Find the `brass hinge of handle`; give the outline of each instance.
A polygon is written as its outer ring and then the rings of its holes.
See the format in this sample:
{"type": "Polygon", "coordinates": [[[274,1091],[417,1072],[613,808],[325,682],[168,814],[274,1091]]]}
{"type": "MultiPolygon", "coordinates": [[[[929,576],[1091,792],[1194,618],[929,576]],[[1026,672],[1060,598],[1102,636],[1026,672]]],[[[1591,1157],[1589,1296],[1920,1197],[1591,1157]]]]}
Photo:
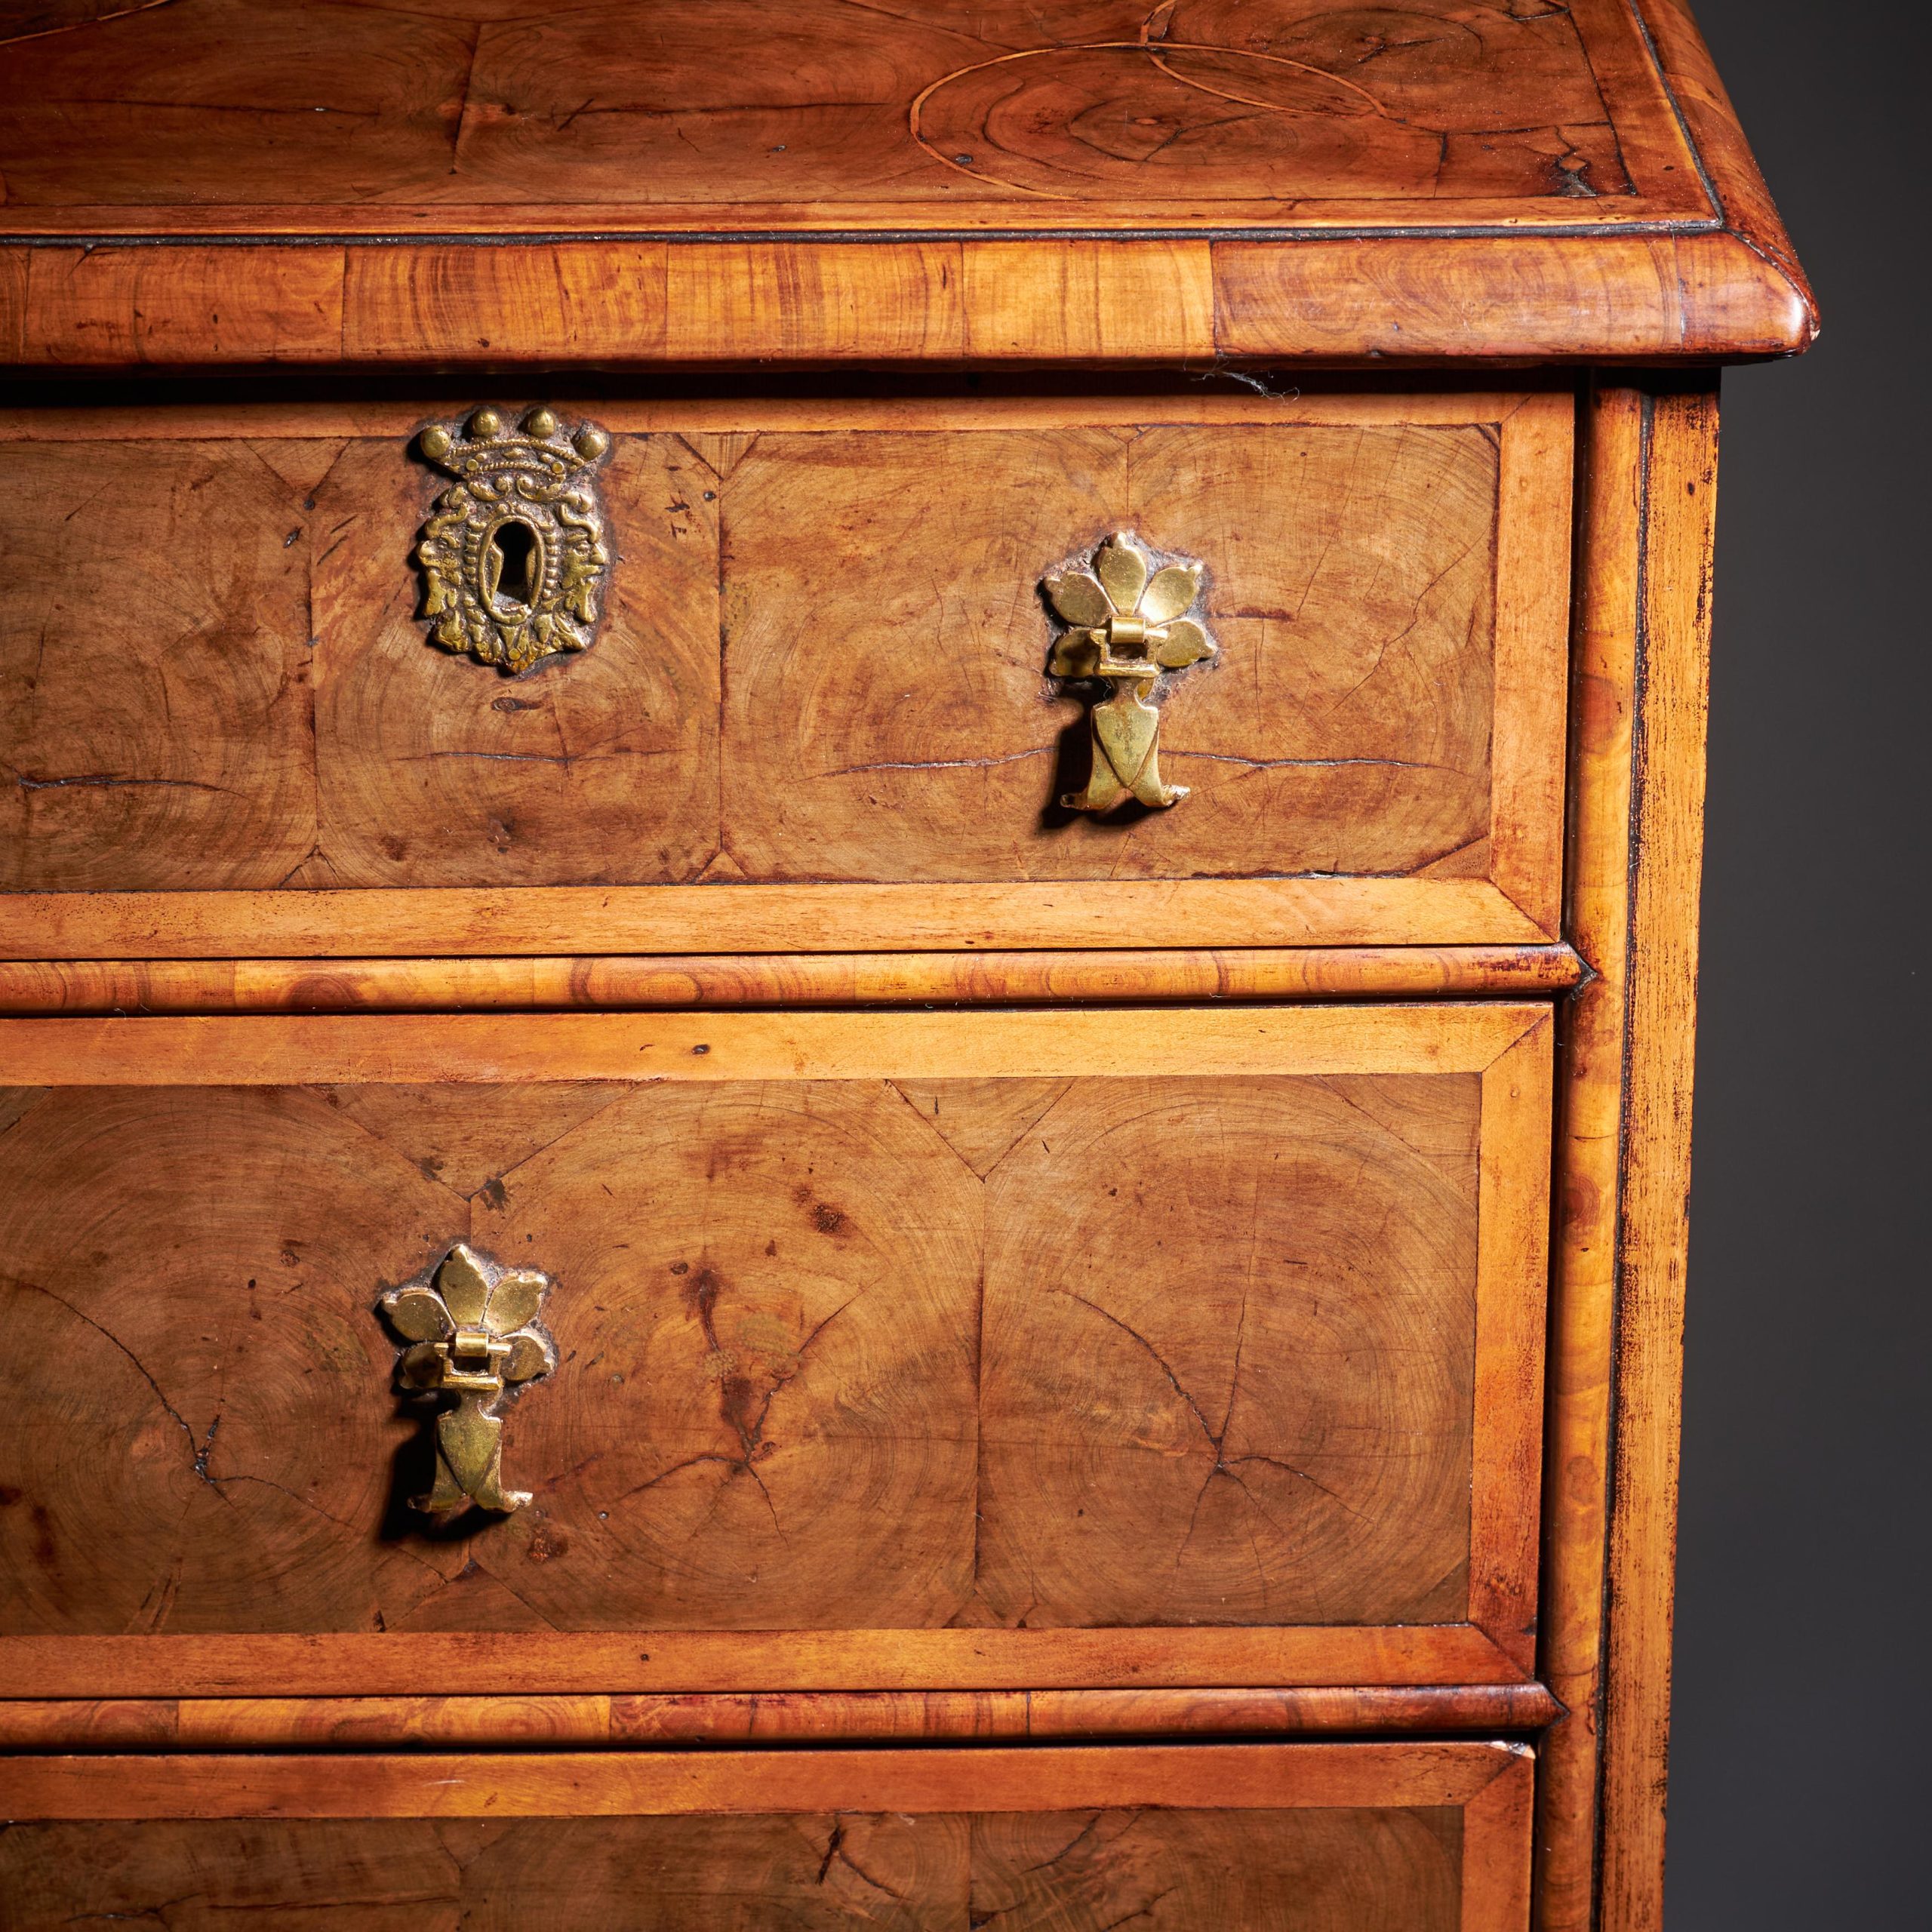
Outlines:
{"type": "Polygon", "coordinates": [[[555,1346],[535,1318],[550,1282],[537,1270],[500,1268],[460,1242],[453,1246],[428,1277],[383,1294],[379,1308],[388,1325],[408,1344],[396,1358],[395,1383],[405,1398],[429,1398],[434,1404],[436,1464],[433,1488],[412,1502],[417,1509],[441,1515],[474,1505],[486,1510],[509,1513],[531,1500],[529,1493],[503,1489],[501,1478],[503,1421],[496,1410],[506,1395],[551,1372],[556,1365],[555,1346]]]}
{"type": "Polygon", "coordinates": [[[1201,596],[1204,571],[1198,561],[1168,561],[1158,568],[1131,533],[1118,532],[1104,540],[1094,552],[1091,568],[1066,566],[1048,572],[1044,582],[1049,603],[1069,629],[1054,643],[1048,666],[1051,675],[1070,680],[1104,679],[1112,689],[1091,708],[1092,764],[1085,787],[1061,798],[1066,808],[1104,813],[1131,797],[1147,807],[1169,808],[1187,795],[1189,788],[1164,783],[1158,765],[1160,711],[1150,698],[1163,675],[1211,658],[1217,649],[1201,623],[1189,615],[1201,596]]]}

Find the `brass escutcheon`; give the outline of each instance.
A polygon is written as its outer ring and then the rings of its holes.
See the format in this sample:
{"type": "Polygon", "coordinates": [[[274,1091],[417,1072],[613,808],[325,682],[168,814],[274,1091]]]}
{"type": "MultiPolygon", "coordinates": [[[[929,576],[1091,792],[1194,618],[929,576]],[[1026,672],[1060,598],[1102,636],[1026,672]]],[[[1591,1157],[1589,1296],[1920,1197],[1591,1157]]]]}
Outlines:
{"type": "Polygon", "coordinates": [[[416,441],[423,457],[458,480],[439,497],[420,533],[415,555],[426,583],[421,614],[431,621],[431,641],[451,653],[467,653],[509,675],[522,672],[550,655],[584,649],[591,641],[610,558],[592,472],[611,446],[608,432],[586,422],[567,437],[554,411],[535,408],[513,429],[497,409],[480,408],[463,423],[432,424],[416,441]]]}

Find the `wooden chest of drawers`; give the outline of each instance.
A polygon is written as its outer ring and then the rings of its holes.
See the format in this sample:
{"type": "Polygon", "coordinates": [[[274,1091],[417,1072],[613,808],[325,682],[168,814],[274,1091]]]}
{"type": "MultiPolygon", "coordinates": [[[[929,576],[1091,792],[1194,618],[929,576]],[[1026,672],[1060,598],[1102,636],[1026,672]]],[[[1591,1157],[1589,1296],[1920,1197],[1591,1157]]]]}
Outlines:
{"type": "Polygon", "coordinates": [[[0,1922],[438,1925],[1631,1932],[1657,1924],[1717,363],[1804,347],[1810,303],[1695,31],[1676,0],[1338,11],[1303,0],[1086,5],[611,5],[532,17],[481,0],[394,11],[325,0],[100,0],[5,42],[0,250],[0,1922]]]}

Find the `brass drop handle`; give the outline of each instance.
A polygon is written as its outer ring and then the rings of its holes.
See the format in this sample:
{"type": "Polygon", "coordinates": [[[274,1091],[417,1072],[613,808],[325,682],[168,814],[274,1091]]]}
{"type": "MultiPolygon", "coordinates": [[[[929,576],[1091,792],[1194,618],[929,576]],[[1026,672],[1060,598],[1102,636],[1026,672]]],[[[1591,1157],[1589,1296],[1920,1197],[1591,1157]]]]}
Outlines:
{"type": "Polygon", "coordinates": [[[549,1281],[536,1270],[502,1269],[460,1242],[451,1248],[427,1279],[405,1284],[380,1297],[380,1310],[392,1331],[407,1344],[396,1358],[395,1383],[405,1399],[426,1398],[434,1416],[436,1464],[434,1485],[413,1506],[439,1515],[474,1506],[501,1513],[513,1511],[531,1500],[529,1493],[503,1489],[501,1479],[503,1420],[497,1411],[504,1396],[550,1373],[557,1364],[554,1344],[535,1319],[549,1281]]]}
{"type": "Polygon", "coordinates": [[[1158,768],[1159,709],[1150,700],[1162,675],[1212,657],[1217,649],[1201,623],[1189,615],[1201,594],[1204,571],[1198,561],[1169,561],[1158,567],[1132,534],[1121,531],[1106,538],[1095,551],[1091,568],[1064,567],[1047,573],[1044,583],[1052,610],[1069,627],[1054,643],[1048,666],[1051,675],[1069,680],[1103,680],[1112,689],[1091,708],[1092,764],[1084,789],[1062,796],[1063,806],[1084,812],[1105,813],[1130,797],[1149,807],[1169,808],[1187,795],[1188,788],[1164,783],[1158,768]]]}

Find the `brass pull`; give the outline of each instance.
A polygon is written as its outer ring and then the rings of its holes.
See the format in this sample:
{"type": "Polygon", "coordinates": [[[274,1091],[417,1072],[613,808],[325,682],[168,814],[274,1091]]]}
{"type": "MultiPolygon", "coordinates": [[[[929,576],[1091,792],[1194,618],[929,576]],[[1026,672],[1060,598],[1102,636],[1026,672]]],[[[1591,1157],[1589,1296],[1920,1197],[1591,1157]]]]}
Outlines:
{"type": "Polygon", "coordinates": [[[528,1493],[503,1490],[500,1475],[503,1423],[496,1407],[505,1395],[549,1373],[557,1365],[554,1343],[535,1321],[540,1304],[551,1284],[537,1271],[499,1268],[460,1242],[451,1249],[427,1280],[405,1284],[381,1296],[380,1310],[391,1328],[408,1343],[396,1358],[396,1382],[404,1396],[433,1398],[437,1461],[434,1487],[412,1506],[438,1515],[475,1505],[485,1510],[511,1512],[531,1499],[528,1493]]]}
{"type": "Polygon", "coordinates": [[[591,642],[609,555],[592,471],[611,446],[608,432],[586,422],[567,438],[553,411],[534,408],[512,429],[497,409],[482,408],[463,423],[433,424],[417,441],[423,457],[458,480],[438,498],[420,534],[416,556],[426,580],[422,615],[432,620],[431,641],[452,653],[467,653],[509,675],[522,672],[551,654],[583,649],[591,642]]]}
{"type": "Polygon", "coordinates": [[[1062,796],[1063,806],[1083,811],[1103,813],[1131,796],[1147,807],[1169,808],[1187,795],[1188,787],[1166,785],[1158,771],[1159,710],[1149,699],[1162,675],[1212,657],[1217,649],[1201,624],[1188,615],[1201,596],[1204,568],[1198,562],[1170,562],[1152,569],[1150,557],[1131,533],[1120,532],[1106,539],[1094,552],[1092,568],[1065,568],[1048,572],[1044,585],[1053,611],[1069,628],[1055,641],[1048,668],[1056,678],[1107,680],[1112,688],[1091,708],[1092,765],[1084,789],[1062,796]]]}

